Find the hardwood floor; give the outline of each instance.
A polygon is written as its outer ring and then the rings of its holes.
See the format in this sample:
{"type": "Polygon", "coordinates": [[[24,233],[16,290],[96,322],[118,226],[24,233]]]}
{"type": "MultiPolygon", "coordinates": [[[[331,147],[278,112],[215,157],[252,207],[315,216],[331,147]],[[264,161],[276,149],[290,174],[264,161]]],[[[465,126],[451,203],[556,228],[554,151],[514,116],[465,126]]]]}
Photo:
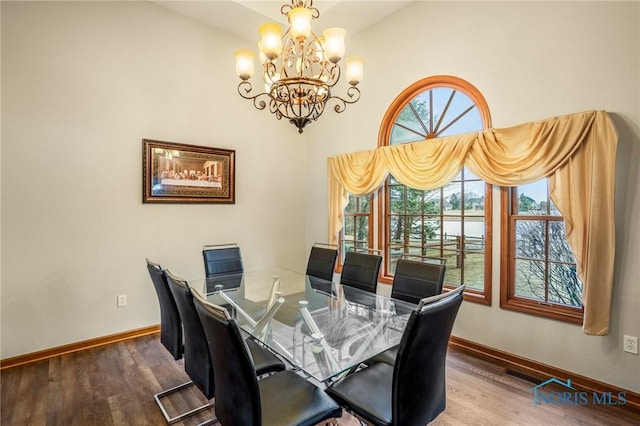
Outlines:
{"type": "MultiPolygon", "coordinates": [[[[0,375],[1,385],[1,425],[162,425],[167,424],[153,398],[153,394],[188,380],[181,362],[176,362],[161,345],[157,334],[129,340],[3,370],[0,375]]],[[[450,425],[599,425],[640,425],[640,414],[624,406],[575,405],[571,406],[533,405],[533,384],[506,374],[503,368],[450,349],[447,364],[447,408],[431,425],[450,425]]],[[[171,410],[181,410],[207,401],[196,389],[171,397],[167,403],[171,410]]],[[[214,412],[209,410],[175,425],[191,426],[207,420],[214,412]]],[[[358,426],[359,422],[346,412],[339,420],[339,425],[358,426]]]]}

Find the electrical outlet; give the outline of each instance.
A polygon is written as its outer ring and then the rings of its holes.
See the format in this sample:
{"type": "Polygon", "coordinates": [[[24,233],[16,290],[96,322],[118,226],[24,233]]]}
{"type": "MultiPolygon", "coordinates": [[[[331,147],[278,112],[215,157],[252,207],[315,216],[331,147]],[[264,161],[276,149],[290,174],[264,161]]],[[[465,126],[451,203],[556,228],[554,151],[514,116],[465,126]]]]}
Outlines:
{"type": "Polygon", "coordinates": [[[639,351],[638,350],[638,337],[634,336],[624,335],[623,344],[623,348],[624,352],[626,352],[638,355],[639,351]]]}
{"type": "Polygon", "coordinates": [[[127,297],[124,293],[123,295],[118,295],[117,298],[117,307],[125,307],[127,304],[127,297]]]}

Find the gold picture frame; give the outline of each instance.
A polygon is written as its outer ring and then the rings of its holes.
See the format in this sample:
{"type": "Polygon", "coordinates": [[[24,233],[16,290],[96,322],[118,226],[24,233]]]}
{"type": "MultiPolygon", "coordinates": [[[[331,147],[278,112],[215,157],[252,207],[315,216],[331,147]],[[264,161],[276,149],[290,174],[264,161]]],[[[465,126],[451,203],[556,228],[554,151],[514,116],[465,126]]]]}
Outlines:
{"type": "Polygon", "coordinates": [[[212,203],[235,204],[235,150],[143,139],[143,203],[212,203]]]}

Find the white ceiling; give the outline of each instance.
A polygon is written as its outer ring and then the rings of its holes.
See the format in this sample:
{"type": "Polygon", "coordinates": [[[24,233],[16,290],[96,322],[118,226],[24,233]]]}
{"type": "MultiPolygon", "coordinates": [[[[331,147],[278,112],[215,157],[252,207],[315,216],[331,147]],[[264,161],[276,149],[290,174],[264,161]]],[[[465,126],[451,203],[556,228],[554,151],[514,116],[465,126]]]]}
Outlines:
{"type": "MultiPolygon", "coordinates": [[[[236,0],[174,1],[155,0],[153,2],[179,13],[243,38],[254,41],[258,40],[258,27],[265,22],[279,22],[286,28],[286,18],[280,13],[280,9],[283,4],[290,4],[290,0],[273,1],[269,0],[257,1],[236,0]]],[[[341,27],[347,30],[347,37],[358,32],[380,20],[412,2],[399,0],[393,1],[315,0],[312,4],[320,11],[320,16],[313,26],[313,30],[318,33],[329,27],[341,27]]]]}

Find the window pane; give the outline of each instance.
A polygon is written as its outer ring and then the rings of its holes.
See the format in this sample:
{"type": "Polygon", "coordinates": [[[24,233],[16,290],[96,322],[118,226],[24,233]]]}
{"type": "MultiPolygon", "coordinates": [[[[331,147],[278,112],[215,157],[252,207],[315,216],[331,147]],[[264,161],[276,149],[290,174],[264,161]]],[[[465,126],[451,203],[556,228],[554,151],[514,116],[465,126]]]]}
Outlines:
{"type": "Polygon", "coordinates": [[[422,199],[423,195],[422,191],[410,188],[406,188],[407,209],[407,213],[412,214],[422,214],[422,199]]]}
{"type": "Polygon", "coordinates": [[[521,186],[518,186],[518,201],[517,214],[524,215],[547,215],[547,205],[548,201],[547,194],[547,179],[543,179],[533,183],[521,186]]]}
{"type": "Polygon", "coordinates": [[[342,231],[340,244],[341,256],[356,247],[369,247],[370,243],[368,230],[370,221],[369,210],[370,201],[372,197],[371,195],[363,196],[355,196],[349,193],[348,202],[344,214],[344,226],[342,231]]]}
{"type": "Polygon", "coordinates": [[[440,244],[441,224],[439,219],[428,219],[423,220],[423,224],[425,243],[427,245],[440,244]]]}
{"type": "Polygon", "coordinates": [[[575,263],[575,259],[571,250],[565,238],[565,223],[562,221],[550,221],[549,226],[549,260],[556,261],[575,263]]]}
{"type": "Polygon", "coordinates": [[[464,223],[464,230],[465,250],[481,251],[484,250],[485,240],[485,227],[483,218],[478,218],[472,217],[470,218],[465,218],[464,223]]]}
{"type": "Polygon", "coordinates": [[[443,224],[444,228],[443,230],[444,232],[443,237],[446,242],[446,244],[452,247],[455,247],[456,250],[460,249],[461,238],[460,237],[462,233],[461,230],[461,222],[459,218],[446,218],[443,224]]]}
{"type": "Polygon", "coordinates": [[[441,214],[441,207],[440,190],[429,190],[424,192],[423,198],[424,200],[424,213],[428,215],[441,214]]]}
{"type": "Polygon", "coordinates": [[[363,197],[358,197],[359,201],[359,212],[368,213],[369,213],[370,205],[370,200],[371,196],[361,196],[363,197]]]}
{"type": "Polygon", "coordinates": [[[390,198],[390,210],[392,214],[399,214],[404,213],[405,209],[404,208],[404,194],[405,186],[389,186],[390,198]]]}
{"type": "Polygon", "coordinates": [[[582,286],[576,275],[576,268],[574,264],[555,263],[553,262],[549,264],[549,301],[575,307],[580,307],[582,303],[582,286]]]}
{"type": "Polygon", "coordinates": [[[455,183],[451,183],[445,186],[443,191],[444,201],[445,210],[446,214],[460,214],[462,207],[461,202],[462,204],[461,196],[462,188],[462,184],[459,182],[455,183]]]}
{"type": "Polygon", "coordinates": [[[403,245],[403,218],[399,216],[389,216],[389,231],[390,243],[396,245],[403,245]]]}
{"type": "Polygon", "coordinates": [[[424,140],[428,134],[423,126],[423,121],[428,115],[427,107],[423,101],[418,101],[414,99],[410,105],[406,105],[401,111],[392,129],[390,144],[392,145],[402,143],[424,140]]]}
{"type": "Polygon", "coordinates": [[[420,216],[408,216],[409,230],[409,236],[411,244],[420,246],[422,245],[423,235],[422,221],[420,216]]]}
{"type": "Polygon", "coordinates": [[[357,224],[357,233],[356,238],[357,240],[366,242],[368,246],[368,235],[369,231],[368,226],[368,216],[359,216],[356,218],[357,224]]]}
{"type": "Polygon", "coordinates": [[[546,259],[546,239],[545,222],[541,221],[525,220],[517,220],[516,222],[515,239],[516,257],[521,257],[535,259],[546,259]]]}
{"type": "Polygon", "coordinates": [[[345,239],[349,239],[353,240],[353,238],[355,231],[355,227],[354,218],[352,217],[345,217],[344,231],[345,239]]]}
{"type": "Polygon", "coordinates": [[[348,196],[348,203],[345,209],[345,213],[352,213],[356,211],[356,197],[350,194],[348,196]]]}
{"type": "MultiPolygon", "coordinates": [[[[439,112],[443,110],[446,104],[451,98],[451,103],[443,118],[441,123],[437,130],[437,135],[440,137],[449,135],[465,133],[474,130],[478,130],[483,128],[482,121],[478,110],[471,99],[465,94],[457,90],[452,99],[451,95],[454,91],[450,88],[438,88],[433,90],[434,110],[440,119],[439,112]]],[[[434,127],[438,121],[434,118],[434,127]]]]}
{"type": "Polygon", "coordinates": [[[467,182],[465,180],[464,187],[464,215],[477,215],[482,216],[484,213],[484,206],[485,198],[484,194],[485,190],[485,186],[484,182],[477,181],[467,182]]]}
{"type": "Polygon", "coordinates": [[[545,299],[545,263],[540,261],[530,261],[528,260],[516,259],[515,264],[515,296],[544,301],[545,299]]]}
{"type": "Polygon", "coordinates": [[[442,255],[446,260],[445,265],[447,265],[447,271],[444,282],[449,285],[453,285],[457,286],[462,284],[462,258],[460,257],[460,253],[455,250],[448,250],[454,248],[450,246],[448,248],[442,251],[442,255]]]}
{"type": "MultiPolygon", "coordinates": [[[[435,88],[425,93],[431,92],[431,95],[433,103],[433,111],[435,116],[434,121],[434,126],[440,117],[453,93],[455,89],[447,87],[443,87],[439,88],[435,88]]],[[[428,97],[424,96],[424,100],[428,101],[428,97]]],[[[451,114],[447,111],[446,115],[448,116],[451,114]]],[[[457,98],[454,96],[454,104],[457,98]]],[[[465,96],[464,94],[461,95],[465,96]]]]}
{"type": "MultiPolygon", "coordinates": [[[[412,119],[417,120],[428,126],[430,114],[433,111],[429,111],[429,105],[430,91],[428,90],[423,92],[410,101],[411,105],[415,111],[415,114],[412,114],[412,119]]],[[[434,112],[439,110],[436,108],[434,108],[434,112]]],[[[402,114],[398,118],[402,118],[402,114]]]]}
{"type": "Polygon", "coordinates": [[[481,290],[484,288],[484,254],[481,253],[477,254],[467,253],[464,258],[464,281],[467,286],[474,289],[481,290]]]}
{"type": "Polygon", "coordinates": [[[407,130],[397,125],[395,125],[392,130],[391,135],[390,145],[402,144],[407,143],[415,142],[424,140],[425,136],[421,134],[416,134],[415,132],[407,130]]]}

